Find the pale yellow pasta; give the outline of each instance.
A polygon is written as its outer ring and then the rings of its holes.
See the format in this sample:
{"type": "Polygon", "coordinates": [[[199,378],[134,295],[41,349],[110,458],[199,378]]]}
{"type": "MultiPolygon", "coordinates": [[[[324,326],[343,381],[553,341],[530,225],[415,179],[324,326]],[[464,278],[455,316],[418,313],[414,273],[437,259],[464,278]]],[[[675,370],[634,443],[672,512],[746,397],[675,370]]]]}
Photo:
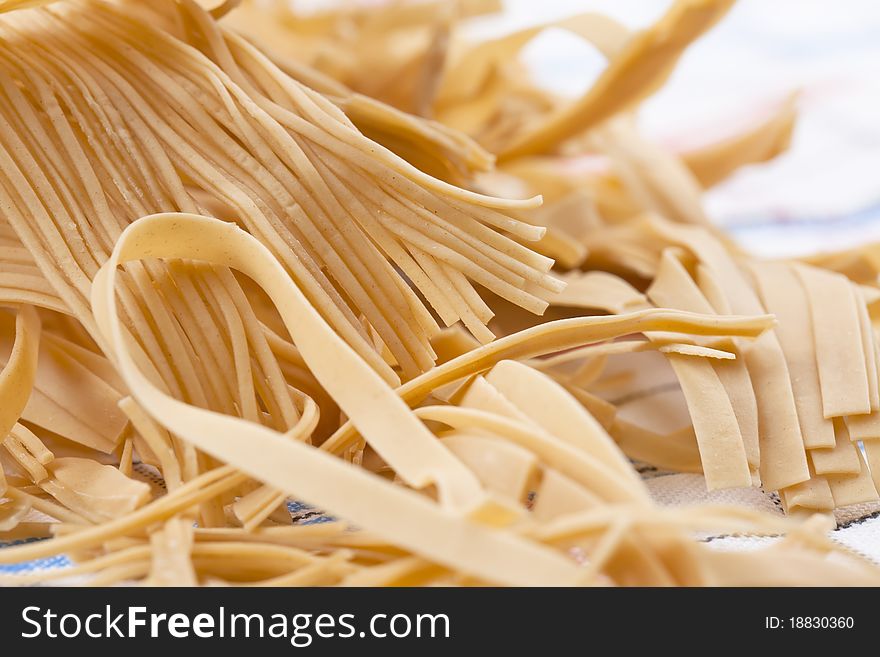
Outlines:
{"type": "Polygon", "coordinates": [[[796,270],[809,299],[822,394],[823,410],[826,418],[848,415],[866,414],[871,412],[871,399],[865,354],[863,350],[858,312],[850,282],[840,274],[825,272],[806,266],[798,266],[796,270]]]}
{"type": "Polygon", "coordinates": [[[879,252],[873,247],[803,263],[755,262],[710,226],[701,192],[746,164],[765,161],[786,149],[795,117],[794,96],[762,123],[722,142],[678,154],[644,139],[633,111],[666,81],[683,50],[728,11],[729,0],[679,0],[653,25],[637,33],[603,15],[581,14],[476,44],[461,40],[461,21],[500,9],[496,0],[396,3],[370,9],[338,7],[303,16],[285,3],[103,0],[0,1],[0,479],[0,545],[0,564],[66,554],[72,567],[0,575],[2,585],[79,581],[91,586],[446,586],[879,585],[880,570],[828,537],[837,507],[878,502],[880,452],[879,252]],[[547,92],[519,60],[526,45],[548,28],[565,29],[594,46],[609,62],[593,86],[574,102],[547,92]],[[639,472],[653,468],[701,476],[708,490],[757,486],[779,494],[787,516],[728,505],[659,506],[639,472]],[[767,549],[727,554],[694,537],[708,533],[781,536],[767,549]],[[289,500],[310,506],[293,519],[289,500]],[[298,521],[322,513],[319,525],[298,521]]]}

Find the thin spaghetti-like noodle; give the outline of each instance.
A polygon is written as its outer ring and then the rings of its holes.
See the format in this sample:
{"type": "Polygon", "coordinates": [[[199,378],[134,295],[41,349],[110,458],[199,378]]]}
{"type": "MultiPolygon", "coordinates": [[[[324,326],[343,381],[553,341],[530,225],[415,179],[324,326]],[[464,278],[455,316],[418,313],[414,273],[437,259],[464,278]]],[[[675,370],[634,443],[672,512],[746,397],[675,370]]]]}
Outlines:
{"type": "Polygon", "coordinates": [[[795,118],[794,96],[759,125],[719,143],[678,154],[644,140],[631,111],[665,82],[685,47],[715,23],[731,1],[678,0],[656,24],[637,33],[608,18],[587,13],[470,46],[458,41],[458,21],[497,9],[494,0],[390,4],[367,13],[342,7],[307,18],[280,4],[261,10],[252,2],[84,0],[0,0],[0,518],[0,542],[32,540],[0,548],[0,564],[66,554],[71,568],[0,574],[0,584],[21,585],[80,577],[89,585],[710,585],[879,584],[880,570],[827,537],[837,507],[877,502],[880,483],[880,394],[877,333],[880,261],[876,247],[800,263],[753,261],[711,227],[699,197],[743,164],[765,161],[786,149],[795,118]],[[573,102],[552,95],[528,75],[518,58],[526,44],[548,27],[568,30],[599,50],[609,63],[592,88],[573,102]],[[776,491],[789,517],[728,505],[659,506],[631,461],[703,476],[707,489],[756,486],[776,491]],[[740,553],[720,552],[694,538],[700,531],[785,536],[770,548],[740,553]],[[328,515],[320,525],[293,524],[287,503],[292,497],[328,515]]]}

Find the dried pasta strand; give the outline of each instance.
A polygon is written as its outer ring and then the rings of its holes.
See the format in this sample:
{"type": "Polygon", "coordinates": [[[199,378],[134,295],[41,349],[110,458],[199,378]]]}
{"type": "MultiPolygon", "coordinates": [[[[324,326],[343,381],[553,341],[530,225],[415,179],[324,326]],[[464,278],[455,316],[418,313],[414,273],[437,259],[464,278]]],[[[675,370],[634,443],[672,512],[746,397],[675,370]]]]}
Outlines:
{"type": "Polygon", "coordinates": [[[693,0],[676,3],[660,21],[649,29],[635,35],[611,62],[603,74],[585,95],[570,107],[549,118],[547,122],[522,136],[506,147],[500,157],[501,161],[537,152],[545,152],[567,137],[584,130],[648,95],[663,83],[677,58],[688,44],[719,20],[730,7],[733,2],[713,0],[693,0]]]}
{"type": "Polygon", "coordinates": [[[862,346],[858,313],[850,282],[842,275],[821,271],[811,267],[801,265],[795,268],[809,299],[822,395],[823,412],[826,418],[871,413],[871,403],[865,355],[862,346]]]}
{"type": "MultiPolygon", "coordinates": [[[[738,317],[705,316],[686,312],[650,309],[618,316],[577,318],[548,323],[502,338],[441,365],[401,386],[397,392],[408,403],[414,405],[420,402],[434,389],[461,377],[488,369],[500,360],[527,358],[558,351],[592,342],[620,337],[631,333],[658,330],[700,335],[734,335],[754,337],[771,327],[773,319],[768,316],[738,317]]],[[[336,451],[348,446],[355,435],[349,424],[342,427],[320,447],[325,450],[336,451]]]]}
{"type": "MultiPolygon", "coordinates": [[[[485,550],[495,545],[511,558],[531,558],[533,571],[522,582],[546,579],[560,583],[575,583],[577,576],[576,568],[540,549],[520,543],[511,536],[479,528],[470,521],[444,513],[415,494],[383,482],[314,449],[295,442],[280,442],[274,432],[261,426],[192,407],[164,395],[143,376],[127,352],[124,335],[115,316],[115,267],[129,259],[148,256],[172,257],[180,250],[218,264],[234,264],[254,277],[278,303],[283,318],[298,318],[288,325],[306,359],[328,353],[321,346],[323,339],[341,343],[289,281],[275,272],[281,266],[259,242],[233,225],[193,215],[165,214],[142,219],[126,229],[113,254],[96,278],[94,301],[98,321],[105,326],[115,346],[120,369],[139,402],[157,414],[158,407],[175,408],[174,430],[209,453],[235,461],[239,467],[278,487],[306,498],[319,499],[325,507],[370,529],[394,527],[396,538],[443,563],[461,562],[494,580],[516,582],[508,578],[521,576],[515,569],[484,558],[485,550]],[[454,547],[436,528],[463,523],[473,526],[465,534],[475,545],[454,547]],[[374,500],[383,496],[389,508],[396,508],[395,514],[373,514],[357,500],[374,500]],[[426,534],[415,519],[433,517],[432,531],[426,534]],[[205,440],[205,428],[217,424],[216,438],[205,440]],[[160,236],[169,229],[176,235],[173,246],[160,236]],[[231,434],[220,427],[237,428],[239,436],[230,440],[231,434]],[[292,472],[296,472],[297,491],[290,491],[292,472]],[[317,323],[314,328],[305,323],[311,313],[317,323]],[[397,523],[406,514],[413,522],[397,523]],[[240,449],[243,436],[249,447],[240,449]],[[263,456],[270,453],[274,455],[268,462],[263,456]],[[248,460],[241,451],[253,454],[248,460]]],[[[335,390],[343,408],[348,405],[340,387],[351,383],[355,354],[351,352],[346,368],[341,371],[339,363],[313,361],[313,369],[331,390],[335,390]]],[[[371,370],[363,369],[376,383],[365,383],[363,388],[376,390],[371,406],[381,402],[384,408],[383,416],[403,403],[386,388],[371,370]]],[[[349,415],[361,424],[360,429],[370,437],[373,433],[369,418],[372,408],[351,406],[349,415]]],[[[478,485],[467,499],[453,500],[458,504],[477,502],[478,485]]],[[[344,354],[347,347],[339,343],[334,352],[344,354]]],[[[441,474],[436,481],[443,486],[448,480],[441,474]]],[[[423,485],[432,479],[421,479],[423,485]]]]}
{"type": "Polygon", "coordinates": [[[0,540],[53,537],[1,549],[0,563],[64,553],[74,567],[0,578],[3,584],[23,585],[81,575],[88,585],[553,585],[874,584],[877,570],[827,537],[837,507],[877,501],[880,429],[877,332],[880,253],[874,246],[800,263],[756,262],[708,225],[701,192],[746,163],[764,161],[785,149],[794,123],[794,96],[765,121],[723,142],[677,154],[641,136],[630,111],[665,82],[684,48],[726,13],[730,0],[679,0],[657,24],[634,34],[612,19],[585,13],[460,50],[456,32],[461,18],[499,9],[497,0],[434,1],[362,10],[328,8],[309,18],[274,1],[262,16],[253,3],[224,0],[207,9],[194,0],[139,4],[116,0],[0,1],[0,300],[15,311],[0,313],[0,484],[0,540]],[[548,27],[566,29],[595,47],[610,62],[596,84],[573,104],[544,90],[518,59],[524,45],[548,27]],[[700,474],[709,488],[761,485],[778,491],[789,518],[732,506],[658,507],[627,456],[663,468],[700,474]],[[786,536],[768,549],[727,556],[694,539],[699,532],[786,536]],[[321,511],[335,518],[319,525],[291,524],[288,496],[315,506],[295,512],[294,523],[321,511]],[[860,376],[844,382],[826,370],[835,357],[860,376]],[[166,490],[143,482],[156,467],[166,490]]]}
{"type": "Polygon", "coordinates": [[[717,374],[709,363],[685,356],[670,354],[668,358],[679,379],[688,402],[700,451],[703,469],[708,489],[750,486],[752,481],[743,439],[733,407],[717,374]]]}
{"type": "Polygon", "coordinates": [[[808,299],[793,270],[789,265],[781,263],[755,263],[751,268],[765,307],[779,318],[777,333],[787,362],[804,444],[808,449],[831,448],[835,445],[834,428],[822,411],[822,396],[817,359],[814,354],[814,340],[808,299]]]}
{"type": "MultiPolygon", "coordinates": [[[[755,390],[755,397],[757,401],[761,457],[760,472],[762,482],[767,488],[778,489],[809,480],[809,472],[787,365],[782,348],[775,333],[768,332],[742,350],[755,390]]],[[[722,292],[735,312],[758,312],[764,310],[755,292],[743,275],[739,267],[719,242],[699,229],[655,222],[658,231],[693,251],[707,270],[717,276],[722,292]]]]}
{"type": "Polygon", "coordinates": [[[15,328],[15,341],[12,347],[8,361],[0,373],[0,397],[4,399],[0,416],[0,435],[5,436],[10,432],[22,413],[29,399],[36,375],[37,359],[40,340],[40,319],[33,307],[23,306],[16,315],[15,328]]]}

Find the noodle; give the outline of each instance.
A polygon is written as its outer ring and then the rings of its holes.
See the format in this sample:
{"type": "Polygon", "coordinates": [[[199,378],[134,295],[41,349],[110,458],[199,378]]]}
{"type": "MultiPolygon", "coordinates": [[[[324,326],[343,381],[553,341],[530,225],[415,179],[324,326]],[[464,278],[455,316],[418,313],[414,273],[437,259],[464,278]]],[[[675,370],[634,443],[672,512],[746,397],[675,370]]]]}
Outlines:
{"type": "Polygon", "coordinates": [[[878,585],[880,570],[827,537],[835,508],[877,501],[880,484],[880,350],[877,339],[880,260],[871,248],[807,262],[754,261],[709,225],[701,193],[743,165],[768,160],[786,149],[796,114],[793,96],[761,123],[727,140],[676,155],[638,133],[632,111],[665,82],[685,47],[720,19],[732,2],[679,0],[657,24],[634,34],[611,19],[587,13],[471,46],[455,33],[461,19],[498,9],[493,0],[394,4],[368,12],[347,8],[302,17],[285,7],[228,1],[207,9],[193,0],[0,2],[0,444],[0,542],[38,539],[0,549],[4,565],[65,553],[75,564],[68,568],[0,575],[4,586],[41,582],[164,586],[459,585],[878,585]],[[525,45],[548,27],[569,30],[604,54],[608,66],[590,90],[573,102],[551,95],[526,75],[518,59],[525,45]],[[708,490],[757,486],[778,492],[788,517],[727,505],[658,506],[632,461],[702,476],[708,490]],[[785,536],[769,548],[741,553],[722,553],[693,538],[699,531],[785,536]],[[290,498],[329,514],[314,526],[291,522],[290,498]],[[601,165],[579,171],[578,157],[601,165]]]}

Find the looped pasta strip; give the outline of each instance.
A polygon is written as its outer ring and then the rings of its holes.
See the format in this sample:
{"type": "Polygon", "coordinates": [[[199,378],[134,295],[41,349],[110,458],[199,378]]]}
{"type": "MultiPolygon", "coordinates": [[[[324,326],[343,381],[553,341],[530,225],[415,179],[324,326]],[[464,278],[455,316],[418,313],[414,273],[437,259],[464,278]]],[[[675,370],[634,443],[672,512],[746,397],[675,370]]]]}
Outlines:
{"type": "Polygon", "coordinates": [[[165,426],[206,452],[227,461],[263,481],[328,509],[371,531],[390,536],[398,542],[437,561],[470,570],[493,581],[524,584],[532,582],[571,584],[577,580],[577,568],[559,557],[502,532],[484,529],[464,518],[438,508],[425,499],[300,443],[282,440],[278,433],[256,424],[189,406],[162,393],[140,372],[130,353],[116,313],[115,268],[126,261],[146,257],[189,257],[238,268],[256,280],[278,304],[278,308],[300,350],[316,375],[339,401],[368,440],[389,430],[399,432],[401,424],[412,431],[404,435],[411,441],[421,434],[463,474],[463,486],[453,490],[455,471],[449,477],[434,464],[404,461],[398,473],[423,485],[435,481],[458,504],[473,503],[480,490],[476,482],[420,424],[396,395],[331,331],[294,286],[265,247],[233,225],[195,215],[165,214],[146,217],[124,231],[111,257],[96,277],[92,292],[95,315],[112,345],[122,374],[139,403],[155,417],[169,419],[165,426]],[[415,476],[406,471],[409,465],[420,467],[415,476]]]}
{"type": "Polygon", "coordinates": [[[795,262],[755,262],[710,226],[701,193],[745,163],[765,161],[786,148],[794,120],[793,98],[764,123],[714,145],[678,154],[641,136],[632,110],[665,82],[684,49],[727,12],[732,0],[677,0],[656,24],[634,34],[613,19],[584,13],[460,49],[456,31],[462,18],[500,9],[499,0],[458,0],[327,8],[306,16],[283,0],[180,0],[140,3],[123,0],[0,0],[0,301],[16,309],[0,316],[0,541],[49,538],[0,548],[0,564],[65,553],[73,567],[0,576],[0,584],[22,585],[83,575],[87,585],[549,585],[876,584],[879,572],[827,536],[840,506],[876,501],[880,484],[880,247],[795,262]],[[573,103],[541,87],[518,55],[546,28],[566,29],[594,46],[609,62],[595,84],[573,103]],[[727,505],[657,506],[658,491],[680,478],[709,489],[752,486],[777,491],[788,517],[727,505]],[[767,549],[728,555],[694,538],[701,532],[783,536],[767,549]],[[692,474],[642,481],[651,466],[692,474]]]}
{"type": "Polygon", "coordinates": [[[125,230],[111,256],[94,279],[92,299],[96,320],[111,340],[123,374],[130,386],[136,371],[140,387],[147,382],[127,354],[129,349],[119,325],[112,320],[116,316],[115,267],[128,261],[146,258],[190,258],[233,267],[252,277],[272,299],[305,360],[318,380],[332,394],[342,410],[351,418],[365,438],[408,484],[420,488],[436,482],[444,500],[453,506],[463,508],[479,502],[480,488],[473,476],[457,462],[409,412],[402,400],[327,325],[285,273],[280,265],[260,242],[234,225],[200,216],[177,213],[167,213],[143,218],[125,230]]]}

